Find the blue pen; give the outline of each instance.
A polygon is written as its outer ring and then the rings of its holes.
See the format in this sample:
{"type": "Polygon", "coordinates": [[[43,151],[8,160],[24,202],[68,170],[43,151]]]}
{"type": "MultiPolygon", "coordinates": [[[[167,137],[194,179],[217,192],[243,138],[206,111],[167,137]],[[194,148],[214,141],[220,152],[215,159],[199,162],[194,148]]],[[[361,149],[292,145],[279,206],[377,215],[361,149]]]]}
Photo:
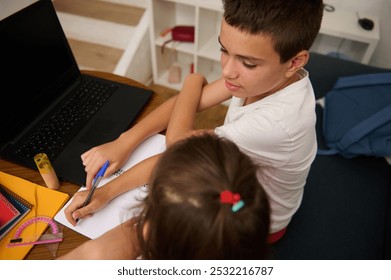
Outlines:
{"type": "MultiPolygon", "coordinates": [[[[109,161],[106,161],[99,171],[96,175],[93,181],[93,184],[88,194],[88,195],[81,208],[85,207],[86,205],[90,203],[92,196],[100,181],[104,175],[109,165],[109,161]]],[[[79,219],[76,219],[76,221],[77,223],[79,219]]]]}

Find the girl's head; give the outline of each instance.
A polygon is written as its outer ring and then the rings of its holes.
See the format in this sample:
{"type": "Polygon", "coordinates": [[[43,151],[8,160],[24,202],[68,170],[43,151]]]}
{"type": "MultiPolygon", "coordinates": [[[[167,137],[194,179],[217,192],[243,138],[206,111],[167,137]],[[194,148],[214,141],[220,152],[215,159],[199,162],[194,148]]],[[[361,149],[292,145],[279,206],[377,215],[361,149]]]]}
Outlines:
{"type": "Polygon", "coordinates": [[[256,167],[248,157],[240,151],[234,143],[206,133],[205,135],[189,138],[175,144],[167,149],[160,159],[153,173],[150,184],[150,192],[145,201],[138,225],[138,233],[143,258],[148,259],[261,259],[266,257],[267,251],[267,239],[269,227],[269,206],[265,193],[256,176],[256,167]],[[221,202],[221,193],[227,190],[234,194],[239,194],[244,205],[236,212],[232,210],[232,204],[221,202]]]}

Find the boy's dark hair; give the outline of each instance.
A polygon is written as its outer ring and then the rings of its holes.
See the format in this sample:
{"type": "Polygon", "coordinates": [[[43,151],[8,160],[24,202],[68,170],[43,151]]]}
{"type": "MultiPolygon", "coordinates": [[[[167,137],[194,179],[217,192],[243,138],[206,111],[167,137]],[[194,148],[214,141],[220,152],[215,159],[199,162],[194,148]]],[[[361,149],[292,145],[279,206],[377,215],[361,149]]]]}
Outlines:
{"type": "Polygon", "coordinates": [[[256,167],[247,155],[241,152],[233,142],[207,134],[202,136],[192,137],[175,144],[167,149],[158,162],[152,176],[150,184],[150,192],[145,201],[137,226],[141,254],[144,259],[264,259],[269,254],[267,240],[270,222],[269,204],[265,193],[256,176],[256,167]],[[220,202],[220,193],[225,190],[229,190],[233,193],[238,193],[245,204],[239,211],[233,213],[231,204],[224,204],[220,202]],[[147,229],[143,234],[145,224],[147,229]]]}
{"type": "Polygon", "coordinates": [[[281,63],[286,62],[302,50],[309,50],[313,43],[320,29],[323,13],[323,0],[223,0],[224,10],[224,19],[230,25],[240,30],[254,35],[261,34],[268,36],[272,39],[275,51],[279,54],[281,63]]]}

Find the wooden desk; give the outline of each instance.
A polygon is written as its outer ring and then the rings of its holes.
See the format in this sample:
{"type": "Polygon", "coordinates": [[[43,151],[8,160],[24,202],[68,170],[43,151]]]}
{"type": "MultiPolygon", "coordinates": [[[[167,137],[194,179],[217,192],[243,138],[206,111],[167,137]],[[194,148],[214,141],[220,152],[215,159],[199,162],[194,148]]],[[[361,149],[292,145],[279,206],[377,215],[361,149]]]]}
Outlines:
{"type": "MultiPolygon", "coordinates": [[[[25,179],[43,186],[46,186],[39,172],[35,170],[29,169],[13,163],[0,159],[0,170],[6,173],[25,179]]],[[[88,238],[78,233],[67,227],[61,225],[64,236],[63,240],[60,244],[58,249],[57,256],[60,256],[65,254],[82,243],[88,240],[88,238]]],[[[84,73],[123,83],[135,86],[146,88],[147,87],[133,80],[113,74],[93,71],[83,71],[84,73]]],[[[39,259],[48,260],[53,259],[53,257],[44,244],[42,245],[35,245],[28,254],[25,259],[39,259]]],[[[155,93],[154,93],[150,101],[139,116],[136,122],[145,116],[159,105],[164,102],[164,98],[155,93]]],[[[62,182],[59,191],[69,194],[71,198],[73,194],[81,187],[67,182],[62,182]]]]}

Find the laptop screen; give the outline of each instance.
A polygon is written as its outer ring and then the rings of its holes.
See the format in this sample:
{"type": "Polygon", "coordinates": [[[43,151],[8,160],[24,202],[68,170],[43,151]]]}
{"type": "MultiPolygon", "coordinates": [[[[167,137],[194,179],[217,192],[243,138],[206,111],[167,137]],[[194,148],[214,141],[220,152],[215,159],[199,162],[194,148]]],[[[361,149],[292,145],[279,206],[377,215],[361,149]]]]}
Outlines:
{"type": "Polygon", "coordinates": [[[59,21],[50,0],[38,1],[10,16],[0,21],[0,37],[2,41],[0,45],[1,63],[3,69],[2,82],[2,96],[8,100],[6,106],[2,106],[0,113],[0,128],[2,132],[0,143],[2,145],[14,137],[36,118],[63,94],[62,90],[69,81],[78,77],[79,70],[59,21]]]}

